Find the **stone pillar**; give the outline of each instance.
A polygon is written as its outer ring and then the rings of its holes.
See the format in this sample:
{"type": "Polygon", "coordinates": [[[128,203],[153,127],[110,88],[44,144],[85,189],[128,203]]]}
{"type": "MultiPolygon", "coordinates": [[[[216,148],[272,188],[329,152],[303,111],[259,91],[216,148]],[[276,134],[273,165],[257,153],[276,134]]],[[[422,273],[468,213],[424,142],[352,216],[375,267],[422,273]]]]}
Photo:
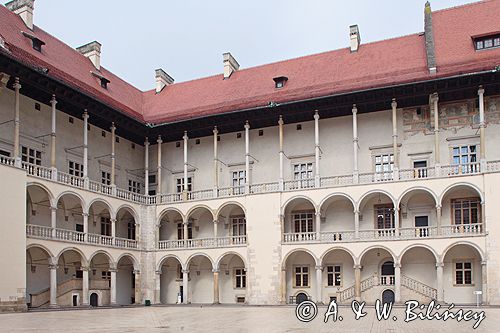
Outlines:
{"type": "Polygon", "coordinates": [[[81,302],[83,306],[89,306],[89,272],[90,268],[88,267],[81,267],[82,273],[82,300],[81,302]]]}
{"type": "Polygon", "coordinates": [[[486,157],[485,134],[485,125],[484,102],[484,90],[482,86],[480,86],[478,90],[479,103],[479,107],[480,125],[479,123],[480,131],[480,156],[481,170],[482,172],[486,171],[486,157]]]}
{"type": "Polygon", "coordinates": [[[111,284],[110,297],[110,301],[111,305],[116,305],[116,277],[117,269],[113,267],[114,268],[110,268],[109,270],[111,274],[111,284]]]}
{"type": "Polygon", "coordinates": [[[436,205],[436,218],[437,230],[437,234],[440,235],[442,234],[442,230],[441,226],[442,222],[442,209],[440,205],[436,205]]]}
{"type": "Polygon", "coordinates": [[[183,175],[184,179],[183,190],[183,200],[187,200],[188,184],[188,138],[187,131],[185,131],[184,134],[183,138],[184,144],[184,171],[183,175]]]}
{"type": "Polygon", "coordinates": [[[393,132],[392,136],[393,140],[393,154],[394,158],[393,175],[394,179],[399,179],[399,165],[398,148],[397,139],[398,141],[397,120],[397,103],[395,97],[392,101],[391,105],[392,109],[392,122],[393,132]]]}
{"type": "Polygon", "coordinates": [[[52,238],[56,238],[57,219],[57,207],[51,207],[51,224],[52,232],[51,230],[52,238]]]}
{"type": "MultiPolygon", "coordinates": [[[[189,239],[188,236],[189,236],[188,229],[188,221],[184,221],[183,224],[183,230],[184,236],[184,240],[188,240],[189,239]]],[[[186,243],[185,245],[187,245],[186,243]]]]}
{"type": "Polygon", "coordinates": [[[161,195],[162,187],[162,179],[161,175],[162,167],[162,140],[161,135],[159,135],[157,141],[157,186],[156,193],[157,195],[161,195]]]}
{"type": "Polygon", "coordinates": [[[358,156],[358,144],[359,140],[358,136],[357,119],[357,109],[356,104],[353,104],[352,112],[353,116],[352,122],[353,124],[353,183],[355,184],[359,183],[359,177],[358,156]]]}
{"type": "Polygon", "coordinates": [[[439,127],[439,120],[438,97],[438,93],[433,93],[430,98],[433,106],[434,114],[434,126],[435,142],[435,146],[434,150],[435,160],[436,176],[439,176],[440,170],[440,148],[439,127]]]}
{"type": "Polygon", "coordinates": [[[244,126],[245,130],[245,193],[249,195],[250,189],[250,180],[249,182],[250,176],[250,163],[249,140],[250,140],[249,136],[249,132],[250,126],[247,120],[244,126]]]}
{"type": "Polygon", "coordinates": [[[213,272],[213,280],[214,296],[213,303],[216,304],[220,304],[219,295],[219,270],[214,269],[213,272]]]}
{"type": "Polygon", "coordinates": [[[400,221],[399,223],[400,218],[399,213],[400,212],[399,207],[395,207],[394,210],[394,219],[395,237],[399,237],[400,236],[399,231],[400,225],[399,227],[400,221]]]}
{"type": "Polygon", "coordinates": [[[321,304],[323,304],[322,293],[322,277],[323,267],[320,265],[315,267],[316,269],[316,299],[317,297],[316,303],[321,304]]]}
{"type": "Polygon", "coordinates": [[[144,171],[145,179],[144,183],[145,189],[145,195],[149,195],[149,148],[150,144],[148,138],[148,137],[145,138],[144,149],[144,171]]]}
{"type": "Polygon", "coordinates": [[[397,263],[394,263],[395,279],[395,303],[400,303],[401,301],[401,265],[398,261],[397,263]]]}
{"type": "Polygon", "coordinates": [[[283,127],[284,123],[281,114],[278,121],[279,129],[279,159],[280,167],[279,165],[280,170],[279,177],[279,190],[282,191],[284,190],[284,152],[283,148],[284,144],[284,131],[283,127]]]}
{"type": "Polygon", "coordinates": [[[111,133],[111,138],[112,142],[111,147],[111,182],[112,190],[116,190],[115,176],[116,172],[115,153],[116,131],[116,127],[113,121],[111,128],[110,127],[111,133]]]}
{"type": "Polygon", "coordinates": [[[111,225],[111,237],[113,238],[113,242],[116,235],[116,220],[117,222],[116,218],[112,218],[110,219],[111,225]]]}
{"type": "Polygon", "coordinates": [[[319,210],[315,215],[315,222],[316,236],[316,240],[319,241],[321,236],[321,213],[319,210]]]}
{"type": "Polygon", "coordinates": [[[356,264],[354,265],[355,285],[355,299],[358,301],[362,300],[361,299],[361,265],[356,264]]]}
{"type": "Polygon", "coordinates": [[[443,302],[444,300],[444,294],[443,279],[444,263],[442,262],[438,262],[436,263],[437,283],[437,301],[439,302],[443,302]]]}
{"type": "Polygon", "coordinates": [[[319,116],[318,111],[315,111],[314,117],[315,133],[315,186],[316,188],[320,187],[320,151],[319,130],[319,116]]]}
{"type": "Polygon", "coordinates": [[[188,304],[189,302],[188,298],[189,296],[189,291],[188,287],[189,280],[188,278],[189,270],[182,270],[183,276],[183,302],[184,304],[188,304]]]}
{"type": "Polygon", "coordinates": [[[481,287],[482,295],[482,303],[483,305],[487,305],[489,303],[488,300],[488,289],[487,285],[488,280],[487,275],[487,261],[481,261],[481,267],[482,285],[482,289],[481,287]]]}
{"type": "Polygon", "coordinates": [[[15,165],[18,167],[21,167],[20,143],[20,92],[21,86],[19,82],[19,77],[15,77],[15,82],[13,86],[15,91],[15,104],[14,127],[14,144],[13,157],[15,161],[15,165]]]}
{"type": "Polygon", "coordinates": [[[88,125],[88,120],[89,116],[86,110],[85,110],[83,114],[83,171],[84,185],[86,189],[89,185],[88,168],[88,129],[87,131],[88,125]]]}
{"type": "Polygon", "coordinates": [[[286,272],[286,268],[282,268],[281,271],[281,303],[283,304],[287,304],[286,293],[287,293],[286,272]]]}
{"type": "Polygon", "coordinates": [[[135,293],[134,291],[135,304],[140,304],[142,303],[141,294],[141,275],[139,270],[134,269],[133,273],[134,275],[134,287],[135,293]]]}
{"type": "Polygon", "coordinates": [[[157,270],[155,276],[155,304],[161,304],[161,276],[162,272],[161,270],[157,270]]]}
{"type": "Polygon", "coordinates": [[[49,263],[50,277],[50,307],[57,307],[57,270],[58,266],[56,261],[57,259],[56,258],[52,258],[50,265],[49,263]]]}
{"type": "Polygon", "coordinates": [[[359,239],[359,212],[360,211],[356,210],[354,212],[354,220],[355,226],[354,224],[355,232],[355,239],[359,239]]]}
{"type": "Polygon", "coordinates": [[[56,107],[57,101],[55,95],[52,95],[51,104],[51,164],[52,176],[52,180],[57,180],[57,175],[56,154],[56,107]]]}
{"type": "Polygon", "coordinates": [[[84,242],[87,242],[88,240],[88,221],[89,213],[84,212],[82,215],[83,219],[83,226],[84,238],[84,242]]]}
{"type": "Polygon", "coordinates": [[[218,236],[218,221],[216,220],[214,220],[213,223],[214,237],[217,238],[218,236]]]}
{"type": "Polygon", "coordinates": [[[482,201],[481,204],[481,217],[480,221],[482,224],[481,232],[484,233],[486,233],[486,206],[484,201],[482,201]]]}
{"type": "Polygon", "coordinates": [[[213,139],[214,159],[214,171],[213,177],[214,175],[214,197],[217,197],[218,195],[219,174],[218,149],[218,131],[217,126],[215,126],[213,132],[213,139]]]}

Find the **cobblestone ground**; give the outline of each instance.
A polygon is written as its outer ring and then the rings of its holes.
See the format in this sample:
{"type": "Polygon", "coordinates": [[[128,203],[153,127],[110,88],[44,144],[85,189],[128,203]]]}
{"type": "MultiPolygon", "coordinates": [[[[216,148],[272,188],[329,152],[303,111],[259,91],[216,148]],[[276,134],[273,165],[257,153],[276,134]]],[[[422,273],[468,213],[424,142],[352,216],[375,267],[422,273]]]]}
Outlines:
{"type": "MultiPolygon", "coordinates": [[[[320,307],[316,318],[308,323],[302,323],[295,317],[295,307],[220,306],[193,306],[140,307],[131,308],[36,312],[13,314],[0,314],[0,332],[18,333],[23,332],[103,332],[107,333],[114,332],[126,333],[137,332],[242,332],[256,332],[260,333],[279,332],[417,332],[472,332],[473,320],[468,322],[458,322],[453,320],[443,321],[416,320],[409,323],[404,322],[405,308],[394,308],[391,317],[396,316],[397,320],[377,321],[373,307],[367,306],[367,316],[356,321],[350,307],[339,307],[339,315],[343,317],[342,321],[324,323],[323,318],[327,307],[320,307]]],[[[474,332],[500,332],[500,308],[484,308],[486,318],[474,332]]],[[[470,308],[475,312],[482,309],[470,308]]]]}

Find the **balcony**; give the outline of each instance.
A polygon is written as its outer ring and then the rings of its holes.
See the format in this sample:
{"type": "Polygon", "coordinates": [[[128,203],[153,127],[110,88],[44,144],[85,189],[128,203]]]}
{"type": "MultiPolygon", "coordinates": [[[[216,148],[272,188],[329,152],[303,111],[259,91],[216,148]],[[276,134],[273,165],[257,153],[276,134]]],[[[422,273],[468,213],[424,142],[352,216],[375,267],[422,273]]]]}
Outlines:
{"type": "Polygon", "coordinates": [[[130,239],[126,239],[117,237],[113,237],[95,234],[88,234],[81,232],[63,229],[54,228],[43,226],[28,224],[26,227],[26,233],[27,237],[32,238],[51,240],[59,240],[68,242],[110,247],[132,249],[138,249],[138,241],[130,239]]]}
{"type": "Polygon", "coordinates": [[[181,249],[202,248],[222,248],[231,247],[246,246],[247,242],[246,236],[229,236],[225,237],[216,237],[195,239],[175,240],[165,240],[159,241],[158,245],[158,249],[163,250],[181,249]]]}
{"type": "Polygon", "coordinates": [[[394,229],[381,229],[359,230],[357,238],[355,230],[347,231],[323,232],[283,233],[283,244],[310,243],[324,243],[326,244],[346,242],[385,240],[400,240],[433,238],[448,237],[468,237],[472,236],[485,235],[484,229],[482,223],[473,223],[475,224],[449,225],[442,226],[440,232],[436,226],[427,227],[401,228],[397,231],[394,229]]]}

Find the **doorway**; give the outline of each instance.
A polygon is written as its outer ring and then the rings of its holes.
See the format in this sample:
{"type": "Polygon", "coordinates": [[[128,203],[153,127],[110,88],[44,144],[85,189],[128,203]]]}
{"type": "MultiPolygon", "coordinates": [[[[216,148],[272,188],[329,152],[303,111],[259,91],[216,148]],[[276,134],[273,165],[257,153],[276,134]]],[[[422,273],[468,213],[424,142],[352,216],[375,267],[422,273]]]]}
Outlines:
{"type": "Polygon", "coordinates": [[[78,306],[78,294],[73,294],[72,297],[72,306],[74,307],[78,306]]]}
{"type": "Polygon", "coordinates": [[[90,305],[93,307],[98,307],[98,295],[96,293],[92,293],[90,296],[90,305]]]}
{"type": "Polygon", "coordinates": [[[300,292],[302,293],[297,294],[296,297],[296,304],[301,304],[303,302],[308,300],[308,298],[307,294],[300,292]]]}
{"type": "Polygon", "coordinates": [[[388,289],[386,290],[384,290],[382,294],[382,300],[383,304],[390,303],[394,303],[395,297],[395,295],[393,291],[388,289]]]}
{"type": "Polygon", "coordinates": [[[427,227],[429,226],[429,217],[427,216],[415,216],[415,228],[417,228],[416,233],[417,231],[417,236],[421,237],[425,237],[429,236],[428,233],[429,232],[427,227]]]}

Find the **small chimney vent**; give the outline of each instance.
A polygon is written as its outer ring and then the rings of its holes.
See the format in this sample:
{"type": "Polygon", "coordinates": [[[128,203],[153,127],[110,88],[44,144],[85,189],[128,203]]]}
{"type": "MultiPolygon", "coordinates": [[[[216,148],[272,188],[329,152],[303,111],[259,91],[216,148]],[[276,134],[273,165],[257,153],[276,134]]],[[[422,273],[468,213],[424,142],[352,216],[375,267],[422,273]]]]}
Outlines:
{"type": "Polygon", "coordinates": [[[100,70],[101,45],[98,41],[94,41],[77,48],[78,49],[76,50],[89,59],[97,70],[100,70]]]}
{"type": "Polygon", "coordinates": [[[350,28],[350,48],[351,52],[357,52],[359,48],[361,41],[358,25],[351,25],[350,28]]]}
{"type": "Polygon", "coordinates": [[[240,65],[239,64],[236,60],[231,54],[231,53],[228,52],[223,54],[224,74],[224,79],[225,79],[229,78],[232,74],[234,72],[238,70],[240,65]]]}
{"type": "Polygon", "coordinates": [[[4,4],[8,9],[14,13],[19,15],[24,22],[27,27],[31,30],[33,30],[33,24],[34,0],[14,0],[4,4]]]}
{"type": "Polygon", "coordinates": [[[155,70],[156,88],[156,92],[157,94],[161,92],[165,87],[174,83],[174,79],[169,75],[162,69],[157,69],[155,70]]]}

